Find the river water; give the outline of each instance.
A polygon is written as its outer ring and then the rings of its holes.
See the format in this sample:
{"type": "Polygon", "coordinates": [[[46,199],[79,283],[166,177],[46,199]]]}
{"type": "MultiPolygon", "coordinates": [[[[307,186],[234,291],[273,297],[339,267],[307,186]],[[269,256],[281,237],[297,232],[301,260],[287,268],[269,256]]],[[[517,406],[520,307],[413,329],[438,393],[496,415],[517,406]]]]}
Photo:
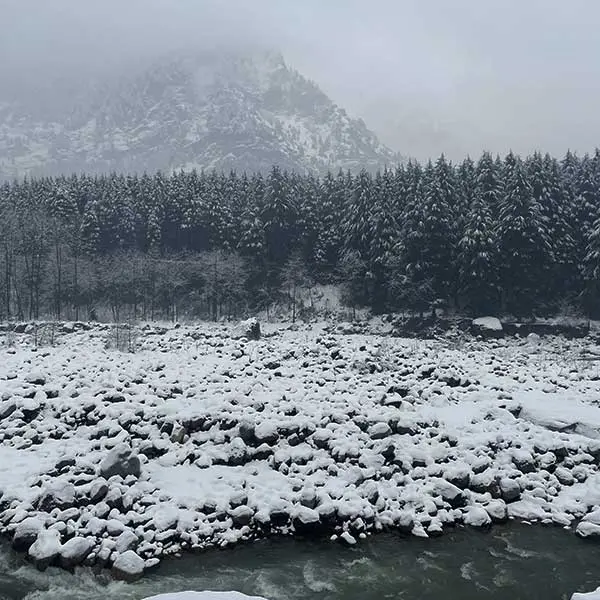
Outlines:
{"type": "Polygon", "coordinates": [[[130,585],[112,581],[106,576],[98,577],[83,569],[71,574],[53,568],[41,574],[5,546],[0,546],[0,600],[138,600],[146,596],[169,591],[200,590],[237,590],[248,594],[261,595],[271,600],[320,599],[367,600],[371,599],[442,600],[521,600],[567,600],[574,591],[591,591],[600,585],[600,544],[582,540],[558,528],[510,524],[486,532],[457,529],[438,539],[403,538],[390,534],[376,535],[350,549],[330,542],[308,542],[289,540],[270,540],[226,550],[217,550],[163,562],[159,569],[140,582],[130,585]]]}

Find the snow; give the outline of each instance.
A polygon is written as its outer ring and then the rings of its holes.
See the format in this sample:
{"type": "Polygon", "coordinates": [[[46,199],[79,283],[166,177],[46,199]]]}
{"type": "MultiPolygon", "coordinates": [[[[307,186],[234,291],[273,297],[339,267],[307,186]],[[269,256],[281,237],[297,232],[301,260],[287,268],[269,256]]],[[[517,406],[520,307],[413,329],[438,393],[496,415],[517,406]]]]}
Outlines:
{"type": "Polygon", "coordinates": [[[6,353],[0,365],[1,402],[14,403],[16,409],[0,414],[0,533],[42,557],[57,534],[38,534],[55,528],[67,542],[59,548],[67,563],[85,556],[106,566],[135,559],[136,573],[158,560],[188,550],[224,546],[274,533],[324,534],[348,544],[376,531],[392,527],[422,537],[438,535],[457,522],[479,527],[511,518],[570,525],[580,535],[597,535],[600,524],[600,441],[599,373],[593,361],[580,361],[581,356],[600,352],[593,339],[571,340],[545,338],[534,345],[521,339],[415,341],[385,336],[378,323],[339,328],[336,324],[289,325],[266,323],[261,340],[235,339],[230,324],[142,327],[138,353],[125,354],[105,349],[103,325],[59,335],[57,346],[34,351],[27,333],[17,336],[14,353],[6,353]],[[139,461],[140,470],[99,473],[99,466],[125,448],[139,461]],[[36,399],[40,406],[26,416],[24,400],[36,399]]]}
{"type": "Polygon", "coordinates": [[[482,329],[493,331],[502,331],[503,329],[502,325],[499,319],[495,317],[481,317],[473,320],[473,325],[482,329]]]}
{"type": "Polygon", "coordinates": [[[595,591],[587,593],[575,593],[571,596],[571,600],[600,600],[600,587],[595,590],[595,591]]]}
{"type": "Polygon", "coordinates": [[[146,598],[143,600],[265,600],[264,598],[253,596],[248,596],[238,592],[233,591],[225,592],[215,592],[211,591],[195,592],[187,591],[189,592],[184,592],[158,595],[146,598]]]}

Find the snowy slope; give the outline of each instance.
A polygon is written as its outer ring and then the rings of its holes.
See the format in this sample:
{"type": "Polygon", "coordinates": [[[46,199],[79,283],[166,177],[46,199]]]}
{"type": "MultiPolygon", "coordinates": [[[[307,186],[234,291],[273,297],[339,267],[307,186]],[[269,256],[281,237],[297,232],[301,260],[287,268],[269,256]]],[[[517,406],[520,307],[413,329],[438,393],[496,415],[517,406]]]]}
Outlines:
{"type": "Polygon", "coordinates": [[[291,170],[323,172],[329,169],[366,167],[372,169],[396,162],[399,157],[380,143],[362,121],[351,118],[315,85],[287,66],[278,54],[260,54],[249,57],[205,55],[164,60],[147,68],[112,81],[101,81],[68,99],[53,103],[53,109],[36,106],[30,96],[27,103],[4,100],[0,91],[0,176],[79,171],[147,171],[187,168],[265,170],[276,164],[291,170]]]}

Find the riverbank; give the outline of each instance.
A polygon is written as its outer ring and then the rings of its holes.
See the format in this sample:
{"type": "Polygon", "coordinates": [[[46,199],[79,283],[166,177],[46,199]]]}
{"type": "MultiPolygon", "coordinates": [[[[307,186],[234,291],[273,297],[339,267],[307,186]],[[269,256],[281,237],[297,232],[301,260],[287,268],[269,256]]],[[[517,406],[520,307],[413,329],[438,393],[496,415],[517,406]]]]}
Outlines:
{"type": "Polygon", "coordinates": [[[135,354],[105,348],[112,330],[104,326],[60,331],[51,347],[35,348],[28,333],[12,334],[0,365],[0,533],[41,568],[57,563],[69,569],[78,564],[111,569],[116,577],[133,580],[165,558],[190,550],[227,546],[271,535],[327,536],[351,546],[375,531],[394,530],[420,537],[435,537],[457,524],[484,528],[508,518],[570,527],[586,537],[600,535],[600,406],[600,347],[591,339],[537,338],[408,340],[388,336],[384,328],[367,333],[322,324],[310,326],[269,326],[260,340],[238,339],[229,325],[147,326],[136,333],[135,354]]]}

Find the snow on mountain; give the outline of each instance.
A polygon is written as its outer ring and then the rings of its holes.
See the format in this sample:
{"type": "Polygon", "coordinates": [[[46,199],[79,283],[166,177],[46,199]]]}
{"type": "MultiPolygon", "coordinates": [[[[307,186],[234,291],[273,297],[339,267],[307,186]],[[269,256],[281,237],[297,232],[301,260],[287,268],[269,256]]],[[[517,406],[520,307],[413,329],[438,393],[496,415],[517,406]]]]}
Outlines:
{"type": "Polygon", "coordinates": [[[0,101],[0,177],[8,177],[81,171],[148,171],[186,168],[263,171],[275,164],[287,169],[316,172],[339,169],[378,168],[398,161],[399,156],[383,145],[361,120],[354,119],[329,99],[317,86],[289,67],[279,54],[266,53],[245,57],[234,55],[206,55],[165,59],[131,75],[100,82],[77,94],[69,94],[69,101],[51,102],[44,97],[0,101]]]}

